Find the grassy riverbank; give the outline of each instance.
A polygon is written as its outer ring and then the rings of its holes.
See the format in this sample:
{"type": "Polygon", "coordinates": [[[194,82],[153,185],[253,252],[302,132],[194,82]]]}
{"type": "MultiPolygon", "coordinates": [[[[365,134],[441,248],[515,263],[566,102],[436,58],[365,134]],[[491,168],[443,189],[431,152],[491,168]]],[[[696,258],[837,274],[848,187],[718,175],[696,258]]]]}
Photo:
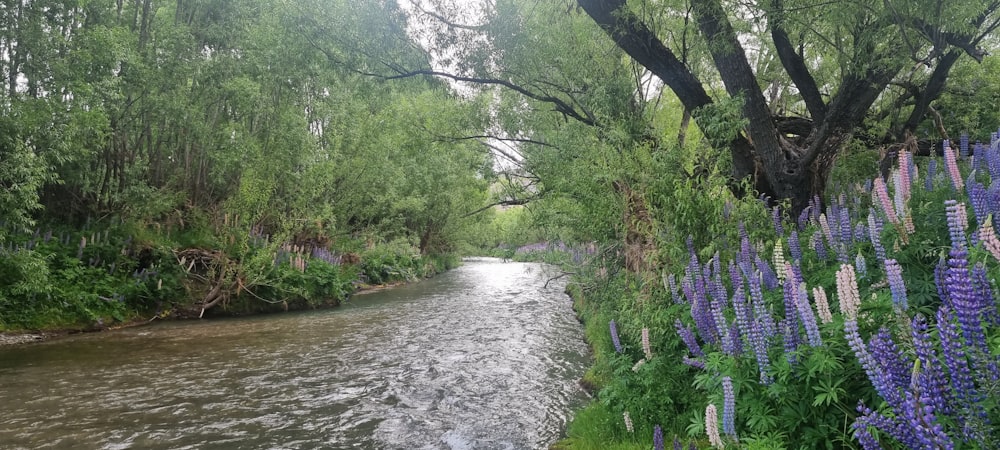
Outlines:
{"type": "Polygon", "coordinates": [[[275,237],[225,217],[215,221],[203,221],[180,226],[97,221],[78,228],[40,227],[30,233],[7,229],[0,250],[0,312],[0,332],[16,332],[97,330],[152,320],[261,313],[335,306],[360,289],[424,278],[458,265],[458,257],[446,255],[422,255],[409,242],[378,243],[346,239],[335,241],[321,234],[275,237]]]}

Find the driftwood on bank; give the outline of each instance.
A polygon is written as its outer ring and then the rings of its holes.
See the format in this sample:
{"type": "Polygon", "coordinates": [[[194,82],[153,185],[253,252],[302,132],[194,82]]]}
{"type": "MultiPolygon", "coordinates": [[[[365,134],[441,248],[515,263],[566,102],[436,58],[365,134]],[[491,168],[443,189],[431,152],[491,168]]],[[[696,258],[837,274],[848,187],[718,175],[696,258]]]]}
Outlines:
{"type": "Polygon", "coordinates": [[[217,250],[208,250],[196,248],[175,251],[175,257],[188,276],[211,286],[201,301],[201,310],[197,317],[202,318],[205,311],[227,300],[230,293],[237,285],[230,273],[231,262],[229,258],[224,252],[217,250]]]}

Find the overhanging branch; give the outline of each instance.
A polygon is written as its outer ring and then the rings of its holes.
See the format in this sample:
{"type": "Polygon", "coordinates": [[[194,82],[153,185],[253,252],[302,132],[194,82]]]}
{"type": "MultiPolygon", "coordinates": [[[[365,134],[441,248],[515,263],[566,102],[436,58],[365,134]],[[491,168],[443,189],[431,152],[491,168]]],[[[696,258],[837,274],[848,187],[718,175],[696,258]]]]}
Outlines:
{"type": "Polygon", "coordinates": [[[390,75],[368,74],[388,80],[407,78],[419,76],[433,76],[446,78],[456,81],[488,85],[497,85],[510,89],[536,101],[552,104],[556,111],[587,125],[596,126],[598,120],[588,111],[578,111],[563,100],[557,97],[540,94],[518,85],[508,80],[465,76],[429,69],[422,69],[390,75]]]}

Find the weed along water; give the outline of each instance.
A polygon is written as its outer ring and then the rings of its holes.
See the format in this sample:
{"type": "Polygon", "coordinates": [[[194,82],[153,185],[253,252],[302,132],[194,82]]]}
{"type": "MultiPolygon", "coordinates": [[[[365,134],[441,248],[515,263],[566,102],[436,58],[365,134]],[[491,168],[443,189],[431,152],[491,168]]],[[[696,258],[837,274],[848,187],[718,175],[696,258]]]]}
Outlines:
{"type": "Polygon", "coordinates": [[[0,448],[57,448],[240,449],[261,448],[398,449],[542,449],[559,438],[572,410],[581,406],[585,395],[577,383],[588,363],[588,349],[559,279],[546,284],[555,274],[547,265],[470,260],[461,267],[424,282],[358,296],[338,309],[207,321],[172,322],[102,333],[78,335],[37,344],[0,348],[0,448]]]}

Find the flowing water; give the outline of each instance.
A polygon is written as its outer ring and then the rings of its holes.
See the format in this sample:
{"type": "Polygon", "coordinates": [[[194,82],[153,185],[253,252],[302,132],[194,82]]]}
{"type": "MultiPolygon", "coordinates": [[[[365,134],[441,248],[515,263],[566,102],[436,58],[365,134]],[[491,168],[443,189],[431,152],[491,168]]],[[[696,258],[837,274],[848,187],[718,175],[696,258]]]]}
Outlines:
{"type": "Polygon", "coordinates": [[[581,330],[558,281],[543,285],[556,274],[546,265],[469,260],[462,267],[422,282],[356,297],[338,309],[208,321],[171,322],[108,332],[73,336],[37,344],[0,348],[0,448],[124,449],[299,449],[538,449],[558,439],[572,410],[582,405],[585,396],[577,382],[589,361],[581,330]]]}

